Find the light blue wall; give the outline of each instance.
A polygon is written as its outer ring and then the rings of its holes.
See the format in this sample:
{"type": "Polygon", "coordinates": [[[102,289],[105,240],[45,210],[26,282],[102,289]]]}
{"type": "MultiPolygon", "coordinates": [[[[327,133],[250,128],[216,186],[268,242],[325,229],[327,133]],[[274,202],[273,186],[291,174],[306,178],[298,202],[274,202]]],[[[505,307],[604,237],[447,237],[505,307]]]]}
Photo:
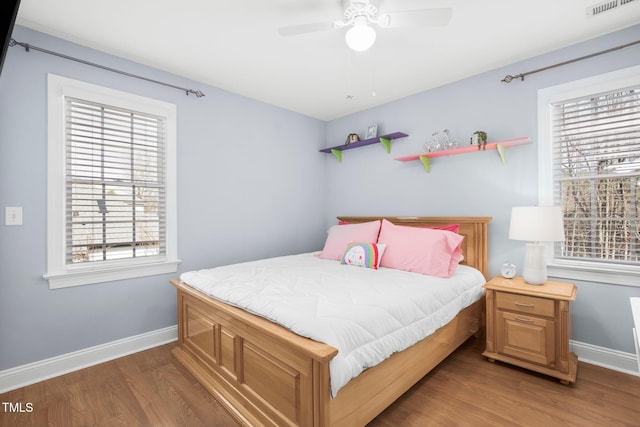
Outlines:
{"type": "Polygon", "coordinates": [[[176,324],[175,290],[167,283],[175,274],[50,291],[42,276],[46,269],[46,180],[47,142],[46,75],[52,73],[175,103],[178,111],[178,216],[180,272],[233,262],[318,249],[324,241],[326,226],[325,214],[326,194],[324,158],[316,151],[324,145],[326,123],[72,44],[17,26],[12,36],[19,41],[181,86],[203,90],[207,97],[187,96],[182,92],[122,76],[33,51],[29,53],[18,47],[10,47],[0,79],[0,206],[3,212],[0,233],[0,370],[21,365],[176,324]],[[4,206],[23,206],[24,225],[9,227],[4,225],[4,206]]]}
{"type": "MultiPolygon", "coordinates": [[[[504,75],[520,73],[639,39],[639,26],[390,103],[368,111],[325,123],[16,26],[14,39],[153,78],[204,91],[208,96],[198,99],[183,93],[16,47],[10,48],[0,80],[0,206],[23,206],[24,226],[0,228],[0,370],[17,366],[176,324],[175,291],[166,283],[175,274],[50,291],[42,276],[46,267],[46,73],[53,73],[175,103],[178,107],[178,221],[180,272],[239,261],[318,249],[324,241],[327,224],[335,223],[335,215],[485,215],[494,217],[490,227],[490,273],[496,275],[505,258],[522,265],[524,246],[506,239],[511,206],[537,203],[537,153],[535,144],[509,150],[503,167],[494,151],[433,160],[431,174],[426,174],[418,162],[402,164],[392,157],[421,152],[424,140],[434,131],[447,128],[463,142],[475,129],[487,130],[492,141],[525,135],[537,140],[537,89],[640,63],[640,47],[634,47],[505,84],[499,82],[504,75]],[[411,137],[393,143],[391,156],[376,145],[346,152],[341,165],[331,156],[318,153],[320,148],[341,143],[350,131],[363,135],[371,123],[378,123],[380,132],[406,131],[411,137]]],[[[640,288],[581,282],[572,314],[573,340],[627,352],[634,352],[628,296],[640,296],[640,288]]]]}
{"type": "MultiPolygon", "coordinates": [[[[503,261],[510,260],[521,268],[524,256],[524,243],[507,239],[511,206],[537,204],[538,187],[537,154],[537,93],[539,89],[586,77],[640,64],[640,49],[639,45],[537,74],[506,84],[500,81],[507,74],[513,75],[569,60],[640,39],[640,25],[628,29],[434,89],[331,122],[327,126],[328,145],[339,144],[351,131],[363,135],[370,124],[377,123],[381,132],[403,131],[411,136],[392,144],[392,153],[388,156],[381,146],[374,145],[346,152],[342,164],[327,159],[328,205],[326,213],[328,222],[338,214],[433,215],[468,215],[491,216],[489,263],[490,275],[498,275],[503,261]],[[393,161],[394,157],[419,153],[425,140],[434,132],[446,129],[465,144],[474,130],[486,130],[491,141],[527,136],[533,139],[534,144],[508,149],[504,167],[495,151],[432,159],[430,174],[425,172],[420,162],[404,163],[393,161]]],[[[577,299],[572,306],[572,340],[635,354],[629,296],[640,296],[640,288],[581,281],[578,285],[577,299]]]]}

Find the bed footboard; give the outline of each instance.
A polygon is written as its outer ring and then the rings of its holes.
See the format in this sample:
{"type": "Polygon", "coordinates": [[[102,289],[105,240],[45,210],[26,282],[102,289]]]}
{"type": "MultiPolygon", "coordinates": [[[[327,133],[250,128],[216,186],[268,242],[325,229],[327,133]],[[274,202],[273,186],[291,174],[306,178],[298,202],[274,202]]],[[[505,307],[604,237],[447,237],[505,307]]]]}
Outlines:
{"type": "Polygon", "coordinates": [[[178,290],[178,315],[179,343],[172,353],[189,371],[237,420],[246,425],[285,426],[319,426],[328,425],[328,402],[330,394],[329,375],[329,362],[337,352],[335,348],[295,335],[275,324],[219,302],[186,288],[179,280],[171,282],[178,290]]]}

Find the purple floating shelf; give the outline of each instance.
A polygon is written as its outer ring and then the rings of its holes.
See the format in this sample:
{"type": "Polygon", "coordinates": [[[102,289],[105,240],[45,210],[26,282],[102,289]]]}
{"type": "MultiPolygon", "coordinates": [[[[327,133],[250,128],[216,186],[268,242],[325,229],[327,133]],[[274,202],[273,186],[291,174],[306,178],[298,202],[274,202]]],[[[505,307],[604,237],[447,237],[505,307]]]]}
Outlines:
{"type": "Polygon", "coordinates": [[[401,138],[408,136],[409,135],[402,132],[395,132],[389,134],[378,136],[377,137],[359,141],[351,143],[347,145],[342,144],[337,146],[323,149],[319,150],[321,152],[332,154],[334,150],[343,151],[361,147],[374,144],[379,143],[381,139],[393,140],[401,138]]]}

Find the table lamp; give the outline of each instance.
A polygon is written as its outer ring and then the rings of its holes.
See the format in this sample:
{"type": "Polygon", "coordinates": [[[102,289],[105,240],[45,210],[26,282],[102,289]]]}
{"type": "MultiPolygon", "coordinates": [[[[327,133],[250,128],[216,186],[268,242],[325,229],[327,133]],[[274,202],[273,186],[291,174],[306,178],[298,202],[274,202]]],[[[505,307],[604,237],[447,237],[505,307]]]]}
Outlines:
{"type": "Polygon", "coordinates": [[[560,241],[564,240],[564,226],[560,207],[550,206],[533,206],[529,207],[512,207],[509,235],[509,239],[528,241],[526,247],[525,262],[523,268],[523,277],[526,282],[533,285],[543,285],[547,279],[547,271],[545,253],[546,245],[542,242],[560,241]]]}

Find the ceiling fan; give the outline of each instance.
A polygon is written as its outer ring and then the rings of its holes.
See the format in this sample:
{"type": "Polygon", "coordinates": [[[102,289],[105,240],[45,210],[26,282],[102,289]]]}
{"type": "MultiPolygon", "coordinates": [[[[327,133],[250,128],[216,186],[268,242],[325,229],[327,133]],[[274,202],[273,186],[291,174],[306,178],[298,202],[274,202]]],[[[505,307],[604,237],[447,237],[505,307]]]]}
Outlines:
{"type": "Polygon", "coordinates": [[[417,26],[443,26],[448,24],[451,18],[452,12],[451,8],[434,8],[405,11],[395,11],[379,12],[378,8],[379,0],[341,0],[344,11],[343,20],[339,21],[313,23],[282,27],[277,30],[281,36],[292,36],[314,32],[339,29],[346,27],[350,27],[345,36],[346,43],[351,49],[359,52],[367,50],[375,43],[376,33],[372,25],[376,25],[381,28],[391,28],[417,26]]]}

